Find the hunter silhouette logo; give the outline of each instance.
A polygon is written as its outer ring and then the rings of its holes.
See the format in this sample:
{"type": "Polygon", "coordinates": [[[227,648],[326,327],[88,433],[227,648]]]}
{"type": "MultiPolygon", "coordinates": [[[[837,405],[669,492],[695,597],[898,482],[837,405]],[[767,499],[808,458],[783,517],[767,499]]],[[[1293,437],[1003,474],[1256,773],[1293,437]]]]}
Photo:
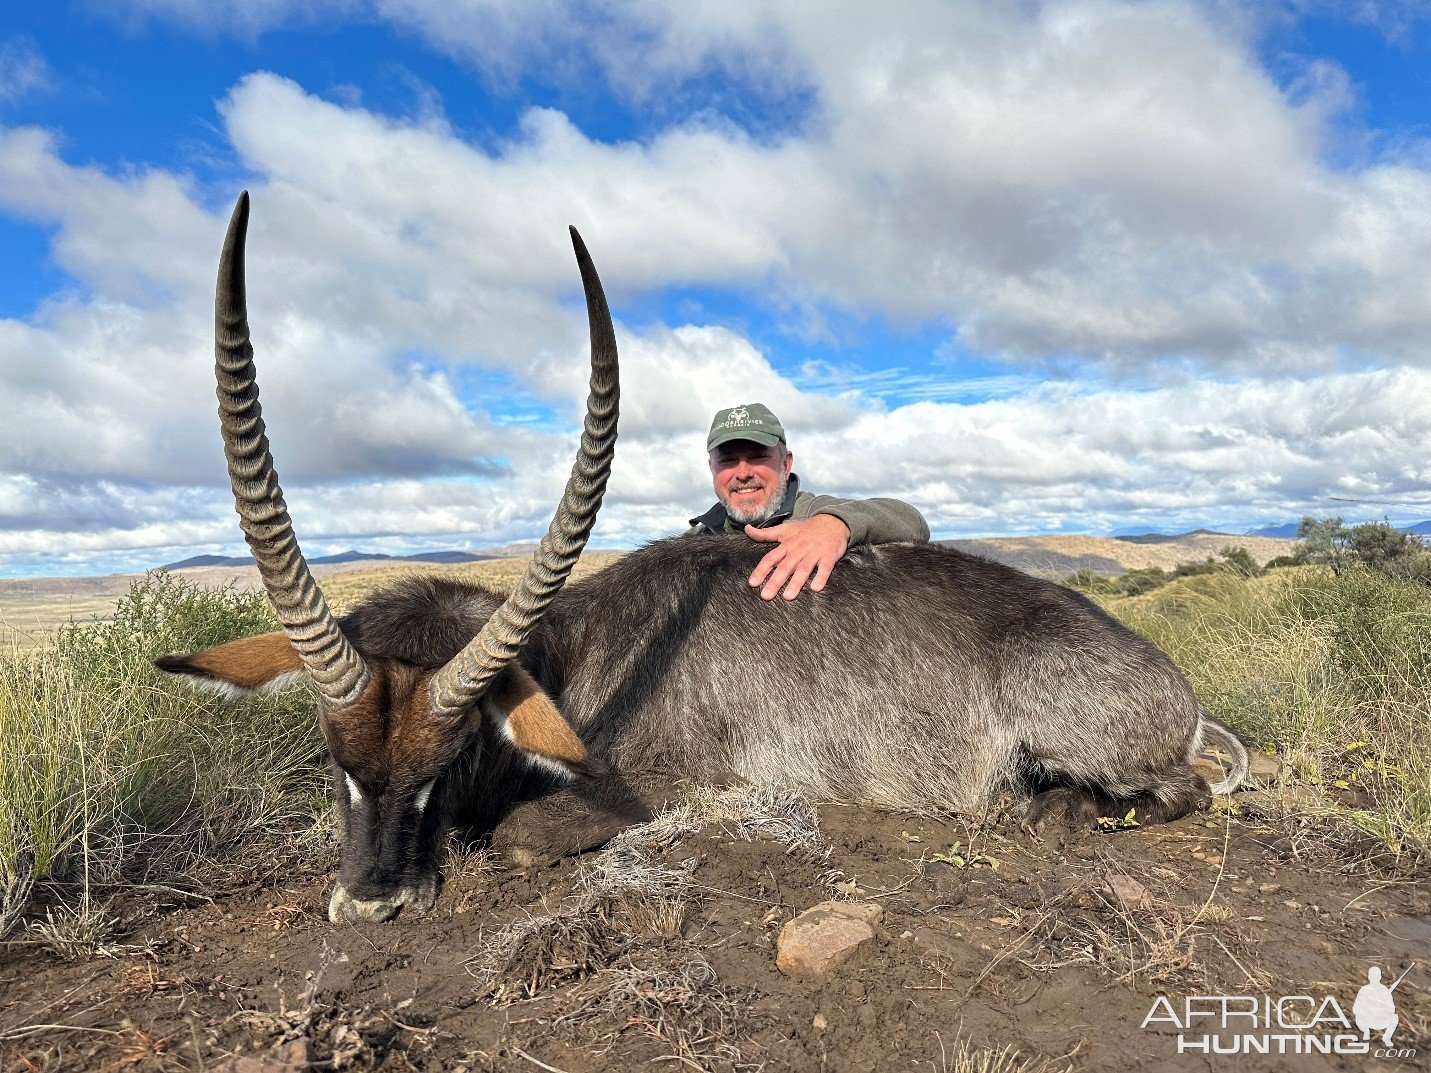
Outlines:
{"type": "Polygon", "coordinates": [[[1382,969],[1374,965],[1367,968],[1367,982],[1357,991],[1349,1016],[1335,995],[1188,995],[1179,1000],[1158,996],[1141,1025],[1146,1030],[1154,1026],[1171,1033],[1177,1052],[1224,1055],[1309,1054],[1367,1055],[1378,1058],[1408,1059],[1418,1056],[1416,1047],[1392,1047],[1392,1037],[1399,1024],[1393,993],[1415,966],[1414,962],[1389,986],[1382,983],[1382,969]]]}
{"type": "Polygon", "coordinates": [[[1375,965],[1368,969],[1368,983],[1359,990],[1353,1005],[1353,1015],[1357,1027],[1363,1034],[1363,1040],[1369,1040],[1373,1032],[1382,1033],[1383,1046],[1390,1047],[1393,1033],[1399,1022],[1392,993],[1410,971],[1409,966],[1389,988],[1381,983],[1381,969],[1375,965]]]}

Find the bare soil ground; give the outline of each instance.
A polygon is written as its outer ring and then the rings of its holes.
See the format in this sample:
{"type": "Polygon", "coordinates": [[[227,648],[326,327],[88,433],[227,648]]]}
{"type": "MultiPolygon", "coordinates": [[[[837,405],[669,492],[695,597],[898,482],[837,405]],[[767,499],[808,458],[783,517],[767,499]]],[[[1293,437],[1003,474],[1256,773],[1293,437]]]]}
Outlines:
{"type": "Polygon", "coordinates": [[[1333,821],[1313,822],[1266,791],[1171,825],[1083,835],[1060,847],[1031,839],[1004,813],[978,821],[822,807],[818,841],[772,840],[718,820],[650,841],[640,862],[596,854],[523,871],[506,867],[479,850],[454,857],[435,910],[384,925],[334,927],[326,919],[332,848],[300,850],[294,837],[281,855],[229,862],[206,894],[129,889],[112,909],[121,921],[99,949],[68,962],[33,944],[0,952],[0,1070],[27,1070],[500,1070],[758,1069],[777,1070],[1326,1070],[1426,1068],[1431,1057],[1431,896],[1425,883],[1392,866],[1377,842],[1333,821]],[[1177,1051],[1176,1031],[1165,1023],[1142,1027],[1156,996],[1211,995],[1332,995],[1347,1013],[1371,963],[1393,976],[1421,958],[1396,993],[1400,1058],[1299,1054],[1212,1058],[1177,1051]],[[789,979],[775,968],[777,931],[798,912],[829,898],[878,903],[884,910],[878,938],[823,980],[789,979]],[[1022,1052],[1020,1063],[989,1064],[1007,1046],[1022,1052]],[[615,870],[629,886],[601,886],[615,870]]]}

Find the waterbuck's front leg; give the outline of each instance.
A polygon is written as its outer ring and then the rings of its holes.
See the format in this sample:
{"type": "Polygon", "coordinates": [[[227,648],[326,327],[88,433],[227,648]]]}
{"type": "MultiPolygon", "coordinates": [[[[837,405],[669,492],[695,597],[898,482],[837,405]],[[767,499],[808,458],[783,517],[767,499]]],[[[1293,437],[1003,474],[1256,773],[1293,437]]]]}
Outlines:
{"type": "Polygon", "coordinates": [[[548,864],[568,856],[599,849],[623,829],[647,822],[680,795],[680,781],[667,775],[611,771],[603,775],[580,780],[542,798],[520,804],[508,813],[492,832],[492,848],[513,866],[523,868],[548,864]]]}

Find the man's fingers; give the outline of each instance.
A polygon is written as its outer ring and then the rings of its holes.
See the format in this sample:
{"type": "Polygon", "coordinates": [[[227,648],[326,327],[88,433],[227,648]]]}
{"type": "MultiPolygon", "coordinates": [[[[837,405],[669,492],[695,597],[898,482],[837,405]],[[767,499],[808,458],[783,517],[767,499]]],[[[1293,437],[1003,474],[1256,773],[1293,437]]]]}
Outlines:
{"type": "Polygon", "coordinates": [[[753,525],[747,524],[744,531],[749,538],[764,542],[779,541],[783,539],[785,534],[785,525],[783,524],[767,528],[758,528],[753,525]]]}
{"type": "Polygon", "coordinates": [[[818,564],[813,579],[810,583],[810,589],[814,592],[821,592],[832,573],[836,559],[826,559],[822,558],[818,564]]]}
{"type": "Polygon", "coordinates": [[[795,599],[800,594],[816,565],[814,562],[805,561],[798,564],[791,574],[788,583],[784,586],[783,595],[787,601],[795,599]]]}
{"type": "Polygon", "coordinates": [[[749,578],[749,584],[753,587],[757,587],[763,584],[766,579],[785,556],[787,550],[782,546],[777,546],[764,555],[749,578]]]}
{"type": "Polygon", "coordinates": [[[775,569],[765,583],[760,593],[761,598],[768,601],[773,599],[780,591],[798,565],[798,560],[786,557],[775,569]]]}

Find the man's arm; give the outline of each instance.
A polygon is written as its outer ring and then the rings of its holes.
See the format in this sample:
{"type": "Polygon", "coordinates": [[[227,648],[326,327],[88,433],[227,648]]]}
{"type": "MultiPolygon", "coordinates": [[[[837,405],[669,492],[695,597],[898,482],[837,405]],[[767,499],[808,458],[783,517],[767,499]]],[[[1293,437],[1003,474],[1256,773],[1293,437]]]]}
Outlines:
{"type": "Polygon", "coordinates": [[[840,519],[849,529],[849,545],[907,542],[928,542],[931,532],[921,513],[914,506],[892,498],[875,498],[864,500],[850,500],[829,496],[801,495],[797,500],[793,514],[794,519],[803,519],[821,515],[830,515],[840,519]]]}
{"type": "Polygon", "coordinates": [[[759,587],[761,599],[770,600],[780,593],[786,600],[796,599],[808,580],[812,591],[821,592],[836,563],[851,545],[928,541],[929,529],[918,509],[895,499],[843,500],[829,496],[800,494],[791,521],[764,529],[746,526],[745,534],[758,541],[778,541],[778,545],[765,555],[748,580],[753,587],[759,587]]]}

